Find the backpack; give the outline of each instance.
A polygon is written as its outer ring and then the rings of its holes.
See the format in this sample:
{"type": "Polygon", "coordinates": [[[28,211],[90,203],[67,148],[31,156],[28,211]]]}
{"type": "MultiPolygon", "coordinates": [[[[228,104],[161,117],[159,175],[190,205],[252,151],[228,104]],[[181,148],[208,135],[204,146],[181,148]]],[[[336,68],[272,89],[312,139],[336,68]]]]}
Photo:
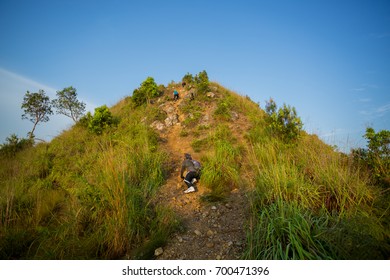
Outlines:
{"type": "Polygon", "coordinates": [[[192,160],[192,162],[196,171],[199,173],[200,173],[202,167],[200,162],[196,160],[192,160]]]}

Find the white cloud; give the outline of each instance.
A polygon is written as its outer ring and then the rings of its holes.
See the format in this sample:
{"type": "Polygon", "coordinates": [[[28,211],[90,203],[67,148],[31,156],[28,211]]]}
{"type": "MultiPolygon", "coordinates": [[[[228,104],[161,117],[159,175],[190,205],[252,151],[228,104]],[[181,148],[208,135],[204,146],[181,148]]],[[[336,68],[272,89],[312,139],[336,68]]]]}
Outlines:
{"type": "Polygon", "coordinates": [[[369,120],[373,120],[377,118],[380,118],[387,114],[390,110],[390,103],[377,107],[366,110],[362,110],[358,113],[371,119],[369,120]]]}
{"type": "Polygon", "coordinates": [[[367,103],[372,101],[372,99],[370,98],[359,98],[358,101],[362,103],[367,103]]]}
{"type": "Polygon", "coordinates": [[[366,90],[366,88],[362,87],[358,88],[354,88],[350,90],[356,92],[361,92],[366,90]]]}
{"type": "Polygon", "coordinates": [[[389,110],[390,112],[390,103],[385,105],[384,105],[377,108],[376,109],[375,111],[381,116],[382,116],[388,112],[389,110]]]}

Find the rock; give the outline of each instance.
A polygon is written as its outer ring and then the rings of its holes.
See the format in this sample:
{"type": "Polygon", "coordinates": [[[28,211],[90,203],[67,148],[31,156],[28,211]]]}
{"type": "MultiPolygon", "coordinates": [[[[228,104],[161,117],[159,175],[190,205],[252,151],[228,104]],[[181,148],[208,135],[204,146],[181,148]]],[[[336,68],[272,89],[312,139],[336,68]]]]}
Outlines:
{"type": "Polygon", "coordinates": [[[212,206],[211,209],[213,210],[217,210],[217,207],[216,206],[212,206]]]}
{"type": "Polygon", "coordinates": [[[214,247],[214,243],[212,242],[208,242],[207,244],[206,242],[206,247],[209,248],[213,248],[214,247]]]}
{"type": "Polygon", "coordinates": [[[199,230],[195,230],[194,232],[197,236],[201,236],[202,234],[199,230]]]}
{"type": "Polygon", "coordinates": [[[215,98],[215,93],[211,92],[209,92],[205,95],[210,98],[215,98]]]}
{"type": "Polygon", "coordinates": [[[212,237],[214,234],[214,232],[210,230],[207,231],[207,236],[210,237],[212,237]]]}
{"type": "Polygon", "coordinates": [[[234,121],[238,120],[239,118],[239,116],[237,112],[232,111],[230,114],[231,115],[231,119],[234,121]]]}
{"type": "Polygon", "coordinates": [[[163,254],[164,251],[162,247],[160,247],[156,249],[154,253],[155,256],[159,256],[163,254]]]}
{"type": "Polygon", "coordinates": [[[155,121],[149,126],[151,127],[158,130],[159,131],[165,130],[164,129],[165,127],[163,123],[159,121],[155,121]]]}
{"type": "Polygon", "coordinates": [[[166,107],[164,110],[168,115],[173,113],[174,111],[175,113],[175,107],[174,107],[170,105],[171,106],[166,107]]]}
{"type": "Polygon", "coordinates": [[[225,206],[227,209],[232,209],[232,206],[228,203],[226,203],[225,206]]]}
{"type": "Polygon", "coordinates": [[[165,120],[165,122],[164,120],[166,126],[169,127],[174,125],[178,123],[179,122],[178,115],[176,114],[170,114],[172,115],[168,115],[168,116],[165,120]]]}

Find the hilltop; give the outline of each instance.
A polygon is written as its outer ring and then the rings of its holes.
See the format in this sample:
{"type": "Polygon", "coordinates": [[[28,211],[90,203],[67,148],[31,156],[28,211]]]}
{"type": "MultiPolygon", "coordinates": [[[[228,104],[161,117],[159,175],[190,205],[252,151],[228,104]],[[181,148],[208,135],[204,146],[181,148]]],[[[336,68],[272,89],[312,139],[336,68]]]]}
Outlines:
{"type": "Polygon", "coordinates": [[[41,143],[18,152],[12,157],[2,157],[0,172],[1,187],[0,212],[0,259],[11,259],[213,259],[385,259],[389,257],[388,193],[373,183],[367,170],[355,164],[352,158],[336,151],[318,138],[301,130],[301,124],[294,108],[283,106],[284,117],[281,126],[275,105],[270,100],[265,111],[248,97],[240,95],[215,82],[210,82],[204,71],[194,77],[188,73],[181,82],[158,86],[149,78],[132,94],[105,111],[113,120],[97,133],[90,130],[91,114],[48,143],[41,143]],[[195,193],[184,194],[185,186],[179,174],[184,153],[189,153],[203,164],[202,174],[195,193]],[[180,99],[173,101],[173,90],[178,90],[180,99]]]}

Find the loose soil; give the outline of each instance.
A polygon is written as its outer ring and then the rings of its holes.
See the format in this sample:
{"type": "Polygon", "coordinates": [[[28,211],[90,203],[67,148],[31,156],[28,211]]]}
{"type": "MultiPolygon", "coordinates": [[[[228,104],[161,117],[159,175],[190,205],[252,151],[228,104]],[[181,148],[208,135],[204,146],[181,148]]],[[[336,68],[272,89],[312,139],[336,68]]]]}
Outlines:
{"type": "MultiPolygon", "coordinates": [[[[190,153],[194,159],[200,159],[201,154],[195,152],[191,146],[192,136],[180,137],[183,122],[185,117],[179,110],[179,106],[188,92],[182,89],[180,93],[181,99],[175,102],[171,101],[180,122],[167,129],[159,135],[163,140],[163,147],[167,152],[172,160],[172,172],[165,185],[161,187],[158,196],[159,203],[169,207],[175,212],[182,225],[182,230],[173,234],[165,246],[156,251],[155,259],[184,259],[189,260],[212,259],[241,259],[245,244],[245,229],[249,204],[244,190],[239,188],[232,189],[226,200],[213,203],[200,200],[208,191],[202,184],[202,179],[196,184],[197,191],[189,194],[184,193],[186,186],[180,176],[181,164],[184,158],[184,153],[190,153]]],[[[231,127],[237,139],[242,138],[242,134],[246,121],[239,118],[231,127]]],[[[212,108],[206,108],[206,114],[211,115],[212,108]]]]}

